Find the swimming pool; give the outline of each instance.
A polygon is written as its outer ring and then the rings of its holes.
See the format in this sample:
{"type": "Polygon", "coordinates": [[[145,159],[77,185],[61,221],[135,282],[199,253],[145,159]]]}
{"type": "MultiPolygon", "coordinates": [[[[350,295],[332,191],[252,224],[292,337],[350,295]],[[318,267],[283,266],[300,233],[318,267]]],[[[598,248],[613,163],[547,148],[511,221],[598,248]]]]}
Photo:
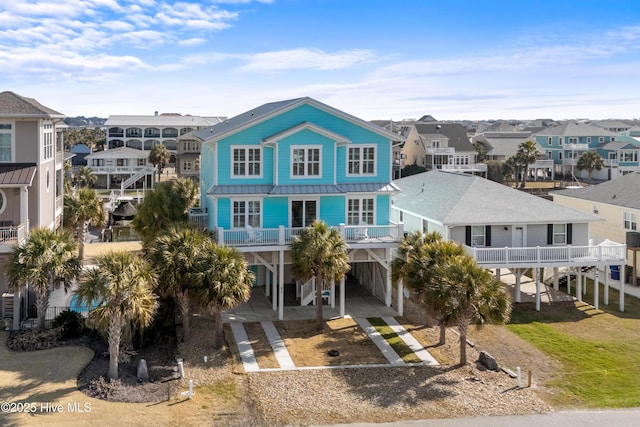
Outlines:
{"type": "Polygon", "coordinates": [[[99,306],[99,303],[94,301],[92,305],[90,306],[84,305],[80,305],[78,296],[75,294],[73,294],[70,301],[69,306],[69,310],[74,311],[80,313],[87,313],[96,308],[99,306]]]}

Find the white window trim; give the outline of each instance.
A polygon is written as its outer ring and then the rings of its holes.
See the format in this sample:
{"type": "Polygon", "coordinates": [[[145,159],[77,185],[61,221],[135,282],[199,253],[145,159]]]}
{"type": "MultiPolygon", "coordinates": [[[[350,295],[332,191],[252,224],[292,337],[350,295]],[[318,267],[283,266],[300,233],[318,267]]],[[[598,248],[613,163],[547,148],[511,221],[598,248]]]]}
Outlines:
{"type": "Polygon", "coordinates": [[[5,211],[6,207],[8,204],[8,202],[6,194],[3,190],[4,189],[0,188],[0,199],[3,203],[0,206],[0,214],[1,214],[5,211]]]}
{"type": "Polygon", "coordinates": [[[377,201],[375,195],[364,195],[357,197],[347,197],[345,205],[345,215],[346,223],[351,226],[356,225],[375,225],[377,220],[377,208],[376,210],[377,201]],[[363,215],[362,204],[362,200],[373,200],[373,208],[372,206],[373,213],[372,224],[364,223],[362,220],[363,215]],[[358,224],[349,224],[349,202],[352,200],[359,200],[358,220],[358,224]]]}
{"type": "Polygon", "coordinates": [[[622,224],[624,229],[630,231],[638,231],[638,217],[637,213],[629,211],[623,211],[623,224],[622,224]],[[629,223],[627,226],[627,222],[629,223]]]}
{"type": "Polygon", "coordinates": [[[289,157],[290,163],[289,167],[290,173],[290,179],[315,179],[322,178],[323,166],[323,154],[322,145],[290,145],[289,157]],[[304,175],[293,175],[293,151],[297,149],[305,149],[304,175]],[[307,165],[308,165],[306,157],[307,157],[307,150],[318,149],[319,151],[319,162],[318,175],[308,175],[307,172],[308,170],[307,165]]]}
{"type": "Polygon", "coordinates": [[[377,146],[374,144],[363,144],[361,145],[355,145],[347,147],[347,155],[346,176],[350,177],[365,176],[376,176],[377,172],[377,146]],[[357,149],[360,154],[359,160],[360,168],[361,172],[364,161],[362,157],[363,150],[367,148],[373,148],[373,156],[374,154],[373,163],[373,172],[369,173],[360,172],[358,173],[349,173],[349,161],[350,163],[349,154],[350,149],[357,149]]]}
{"type": "Polygon", "coordinates": [[[259,226],[251,226],[257,228],[261,228],[263,221],[263,203],[261,198],[252,197],[254,198],[235,198],[231,199],[230,208],[230,225],[232,229],[245,229],[248,224],[249,224],[248,219],[249,213],[247,209],[249,206],[245,205],[245,210],[244,214],[245,222],[245,227],[236,227],[234,224],[235,213],[234,212],[234,206],[236,202],[246,202],[248,205],[248,202],[258,202],[260,207],[259,220],[259,226]]]}
{"type": "Polygon", "coordinates": [[[7,161],[0,161],[1,162],[13,163],[15,160],[15,122],[11,121],[2,121],[0,124],[5,125],[9,125],[12,129],[0,129],[0,133],[6,134],[10,134],[10,159],[7,161]]]}
{"type": "Polygon", "coordinates": [[[486,227],[483,225],[479,226],[471,226],[471,246],[474,247],[485,247],[486,245],[486,227]],[[481,237],[483,243],[481,244],[475,244],[474,241],[474,237],[476,238],[481,237]],[[476,232],[480,229],[480,233],[476,232]]]}
{"type": "Polygon", "coordinates": [[[231,145],[230,148],[230,179],[258,179],[263,177],[264,169],[264,151],[261,146],[251,145],[231,145]],[[260,160],[260,174],[248,174],[250,163],[248,153],[249,150],[259,150],[260,160]],[[241,150],[245,151],[245,174],[241,175],[234,172],[234,154],[235,150],[241,150]]]}
{"type": "Polygon", "coordinates": [[[293,219],[291,214],[293,209],[293,201],[300,201],[304,202],[311,201],[316,201],[316,209],[315,216],[316,220],[320,220],[320,198],[316,197],[293,197],[288,200],[289,223],[289,227],[293,227],[292,222],[293,219]]]}
{"type": "Polygon", "coordinates": [[[552,239],[552,245],[560,245],[562,246],[567,244],[567,225],[565,224],[554,224],[553,226],[552,239]],[[560,226],[564,227],[562,232],[556,232],[556,226],[560,226]],[[556,240],[556,236],[563,236],[563,241],[561,242],[557,242],[556,240]]]}

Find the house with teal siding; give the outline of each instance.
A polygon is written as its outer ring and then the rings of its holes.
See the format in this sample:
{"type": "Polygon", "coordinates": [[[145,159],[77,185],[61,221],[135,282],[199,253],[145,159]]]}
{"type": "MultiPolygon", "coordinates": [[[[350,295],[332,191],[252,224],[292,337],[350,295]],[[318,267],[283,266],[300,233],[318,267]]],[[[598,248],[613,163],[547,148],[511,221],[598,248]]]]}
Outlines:
{"type": "MultiPolygon", "coordinates": [[[[191,220],[215,231],[219,244],[232,246],[244,253],[247,261],[256,274],[256,286],[263,286],[279,319],[283,318],[284,287],[295,286],[296,305],[316,304],[314,282],[298,283],[291,273],[290,244],[294,237],[315,220],[321,220],[340,230],[348,245],[351,266],[350,275],[387,306],[391,306],[391,253],[403,236],[402,224],[390,221],[391,196],[399,190],[392,182],[392,146],[401,142],[402,137],[383,128],[312,99],[307,97],[265,104],[193,134],[201,142],[201,204],[199,210],[191,213],[191,220]]],[[[345,316],[345,281],[339,284],[331,283],[322,284],[327,303],[334,309],[339,295],[340,316],[345,316]]]]}

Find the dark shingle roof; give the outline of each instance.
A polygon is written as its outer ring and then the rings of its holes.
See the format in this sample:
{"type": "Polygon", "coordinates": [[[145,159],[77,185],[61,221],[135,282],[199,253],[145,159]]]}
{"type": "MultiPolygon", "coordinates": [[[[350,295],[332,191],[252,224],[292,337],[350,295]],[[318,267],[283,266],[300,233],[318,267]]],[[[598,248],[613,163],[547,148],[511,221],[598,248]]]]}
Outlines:
{"type": "Polygon", "coordinates": [[[550,193],[552,195],[558,195],[596,202],[636,209],[640,209],[640,173],[634,172],[594,186],[580,188],[555,191],[550,193]]]}
{"type": "Polygon", "coordinates": [[[34,99],[21,96],[9,91],[0,92],[0,116],[30,116],[53,117],[57,117],[64,118],[63,114],[47,107],[41,104],[34,99]]]}
{"type": "Polygon", "coordinates": [[[456,152],[460,152],[469,151],[474,152],[475,150],[469,139],[465,128],[463,125],[456,123],[416,123],[415,126],[419,135],[428,135],[430,139],[435,135],[440,134],[447,138],[448,138],[448,147],[455,148],[456,152]]]}

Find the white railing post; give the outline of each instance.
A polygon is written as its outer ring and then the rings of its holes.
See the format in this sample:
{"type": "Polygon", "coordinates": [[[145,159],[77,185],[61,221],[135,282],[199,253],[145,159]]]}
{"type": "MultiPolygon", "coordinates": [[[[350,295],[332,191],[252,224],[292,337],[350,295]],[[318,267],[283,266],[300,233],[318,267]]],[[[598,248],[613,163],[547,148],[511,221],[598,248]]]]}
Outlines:
{"type": "Polygon", "coordinates": [[[396,226],[397,231],[397,235],[396,239],[397,241],[401,241],[404,237],[404,224],[402,223],[398,223],[396,226]]]}
{"type": "Polygon", "coordinates": [[[218,227],[217,229],[218,237],[218,244],[220,245],[224,245],[224,230],[222,227],[218,227]]]}
{"type": "Polygon", "coordinates": [[[505,249],[505,263],[509,263],[509,248],[507,247],[503,248],[505,249]]]}
{"type": "Polygon", "coordinates": [[[348,241],[346,234],[346,226],[344,223],[340,223],[339,226],[340,233],[343,237],[344,239],[348,241]]]}
{"type": "Polygon", "coordinates": [[[541,258],[540,253],[541,248],[538,246],[536,246],[536,260],[539,264],[541,262],[541,258]]]}
{"type": "Polygon", "coordinates": [[[278,230],[278,244],[280,245],[284,245],[285,243],[285,230],[283,225],[279,225],[278,230]]]}

